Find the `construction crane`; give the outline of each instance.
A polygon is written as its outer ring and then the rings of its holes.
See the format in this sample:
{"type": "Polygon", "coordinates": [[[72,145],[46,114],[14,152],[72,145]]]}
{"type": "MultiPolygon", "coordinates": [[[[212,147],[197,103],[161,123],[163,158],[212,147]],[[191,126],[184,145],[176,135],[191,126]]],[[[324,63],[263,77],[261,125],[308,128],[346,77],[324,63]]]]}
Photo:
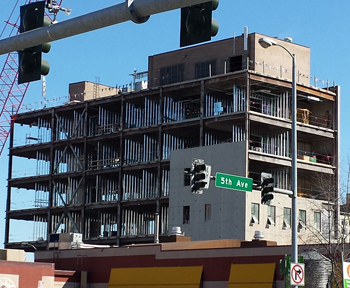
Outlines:
{"type": "MultiPolygon", "coordinates": [[[[8,53],[0,75],[0,157],[4,149],[6,142],[11,130],[13,121],[19,110],[30,83],[17,84],[18,74],[18,52],[11,52],[8,53]]],[[[20,20],[19,9],[19,5],[25,5],[36,1],[30,0],[16,0],[15,5],[7,21],[5,21],[5,25],[0,35],[0,39],[18,34],[19,32],[20,20]]],[[[61,10],[68,14],[70,10],[61,7],[63,0],[58,1],[46,0],[47,4],[47,15],[53,22],[56,21],[56,14],[61,10]]]]}

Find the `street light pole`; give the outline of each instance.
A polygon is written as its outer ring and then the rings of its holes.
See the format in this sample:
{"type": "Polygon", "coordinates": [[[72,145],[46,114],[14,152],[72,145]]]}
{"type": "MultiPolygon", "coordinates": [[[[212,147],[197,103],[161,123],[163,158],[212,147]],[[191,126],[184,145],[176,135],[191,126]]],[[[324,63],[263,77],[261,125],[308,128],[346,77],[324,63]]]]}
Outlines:
{"type": "Polygon", "coordinates": [[[293,75],[292,76],[292,193],[293,191],[292,200],[292,252],[291,256],[292,263],[298,263],[298,238],[297,232],[298,222],[297,215],[298,211],[297,204],[297,98],[296,75],[296,58],[295,54],[290,53],[293,62],[292,71],[293,75]]]}
{"type": "Polygon", "coordinates": [[[292,60],[292,161],[291,165],[292,193],[291,198],[292,196],[292,244],[291,259],[292,263],[298,263],[298,238],[297,232],[298,222],[297,215],[298,211],[297,202],[297,98],[296,75],[296,55],[291,53],[286,47],[278,43],[274,40],[266,38],[262,38],[258,40],[260,44],[263,48],[267,48],[271,46],[278,46],[284,49],[291,56],[292,60]]]}

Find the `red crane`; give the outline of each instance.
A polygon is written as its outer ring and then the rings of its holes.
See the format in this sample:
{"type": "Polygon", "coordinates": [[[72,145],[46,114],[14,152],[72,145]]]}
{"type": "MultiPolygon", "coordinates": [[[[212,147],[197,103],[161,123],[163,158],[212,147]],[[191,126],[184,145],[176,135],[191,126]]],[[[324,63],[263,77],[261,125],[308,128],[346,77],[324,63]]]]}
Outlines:
{"type": "MultiPolygon", "coordinates": [[[[30,83],[17,84],[18,74],[18,53],[15,52],[8,53],[0,75],[0,156],[4,148],[12,126],[12,119],[15,118],[19,110],[30,83]]],[[[0,38],[10,37],[19,33],[20,17],[19,12],[19,2],[25,2],[21,5],[25,5],[36,1],[26,0],[17,0],[7,21],[5,21],[5,26],[0,34],[0,38]]],[[[61,6],[63,0],[58,1],[54,1],[56,5],[61,6]]],[[[48,17],[52,18],[49,14],[48,17]]]]}

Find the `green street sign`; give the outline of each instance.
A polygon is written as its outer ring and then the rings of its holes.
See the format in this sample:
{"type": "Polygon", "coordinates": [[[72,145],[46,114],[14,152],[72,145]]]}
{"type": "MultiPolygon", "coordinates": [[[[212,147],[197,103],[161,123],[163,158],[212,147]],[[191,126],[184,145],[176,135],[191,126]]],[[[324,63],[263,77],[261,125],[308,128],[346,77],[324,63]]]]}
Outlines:
{"type": "Polygon", "coordinates": [[[244,177],[221,173],[216,173],[216,177],[215,184],[216,187],[221,188],[237,190],[249,192],[251,192],[253,187],[253,179],[244,177]]]}

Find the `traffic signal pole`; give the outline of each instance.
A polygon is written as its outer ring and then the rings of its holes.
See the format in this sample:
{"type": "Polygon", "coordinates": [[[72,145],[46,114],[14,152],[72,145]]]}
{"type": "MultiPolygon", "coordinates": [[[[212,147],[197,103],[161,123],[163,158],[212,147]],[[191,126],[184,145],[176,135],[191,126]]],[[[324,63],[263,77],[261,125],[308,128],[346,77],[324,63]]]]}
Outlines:
{"type": "Polygon", "coordinates": [[[45,27],[40,28],[33,30],[11,37],[0,40],[0,55],[39,45],[44,43],[51,42],[113,25],[131,20],[136,23],[144,23],[148,19],[150,15],[156,14],[205,2],[205,0],[126,0],[125,2],[100,10],[71,19],[45,27]]]}

